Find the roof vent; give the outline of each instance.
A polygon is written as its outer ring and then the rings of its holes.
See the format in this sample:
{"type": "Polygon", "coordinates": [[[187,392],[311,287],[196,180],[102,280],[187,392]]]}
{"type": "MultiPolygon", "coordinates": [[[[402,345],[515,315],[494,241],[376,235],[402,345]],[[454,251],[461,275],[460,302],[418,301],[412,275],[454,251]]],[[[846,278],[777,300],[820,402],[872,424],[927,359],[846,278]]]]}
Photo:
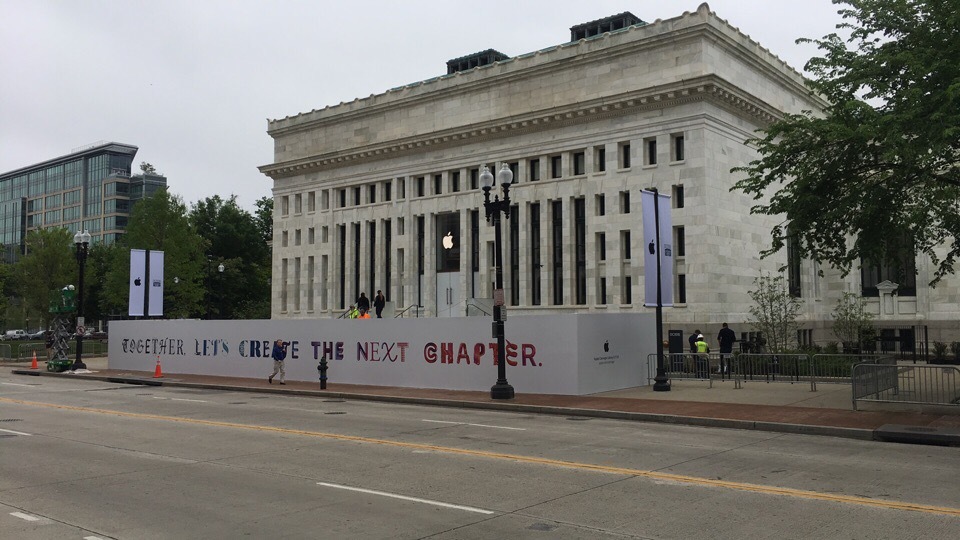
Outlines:
{"type": "Polygon", "coordinates": [[[625,12],[594,21],[576,25],[570,28],[571,34],[571,41],[576,41],[600,35],[604,33],[622,29],[635,25],[644,25],[648,24],[629,12],[625,12]]]}
{"type": "Polygon", "coordinates": [[[452,74],[457,72],[471,69],[477,67],[491,64],[495,62],[508,59],[508,56],[498,51],[491,49],[447,61],[447,74],[452,74]]]}

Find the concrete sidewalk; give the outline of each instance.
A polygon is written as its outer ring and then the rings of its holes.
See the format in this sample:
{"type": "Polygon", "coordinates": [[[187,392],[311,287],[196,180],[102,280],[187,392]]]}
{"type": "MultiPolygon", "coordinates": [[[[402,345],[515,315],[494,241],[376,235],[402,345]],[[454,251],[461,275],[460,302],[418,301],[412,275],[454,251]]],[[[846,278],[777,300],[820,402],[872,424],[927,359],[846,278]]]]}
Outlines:
{"type": "Polygon", "coordinates": [[[152,373],[108,369],[106,357],[85,360],[91,373],[48,373],[42,369],[30,370],[29,363],[6,364],[15,374],[69,377],[123,383],[329,397],[424,404],[440,406],[519,411],[546,414],[601,417],[691,425],[835,436],[868,440],[892,440],[930,444],[960,445],[960,409],[953,414],[915,411],[852,411],[850,385],[818,385],[816,392],[811,391],[809,383],[786,383],[744,382],[742,389],[736,389],[732,381],[713,381],[712,389],[707,381],[674,381],[670,392],[654,392],[650,386],[632,388],[586,396],[524,394],[520,388],[513,400],[492,400],[487,392],[339,384],[330,382],[326,390],[319,390],[319,382],[288,381],[286,385],[268,384],[266,377],[259,379],[165,373],[162,378],[154,378],[152,373]]]}

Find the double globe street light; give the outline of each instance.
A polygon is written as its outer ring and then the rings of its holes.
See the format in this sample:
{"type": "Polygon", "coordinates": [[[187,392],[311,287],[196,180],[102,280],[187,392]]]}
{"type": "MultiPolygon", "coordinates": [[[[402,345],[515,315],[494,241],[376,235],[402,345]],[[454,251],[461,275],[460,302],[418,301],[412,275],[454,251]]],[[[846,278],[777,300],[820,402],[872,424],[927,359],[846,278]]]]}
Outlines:
{"type": "Polygon", "coordinates": [[[86,365],[82,361],[82,346],[85,329],[83,312],[84,302],[83,296],[84,292],[84,271],[91,239],[91,235],[86,229],[81,232],[77,232],[74,237],[75,252],[79,270],[79,283],[77,297],[76,354],[75,363],[71,366],[71,370],[86,369],[86,365]]]}
{"type": "Polygon", "coordinates": [[[492,222],[495,228],[495,283],[493,317],[493,326],[494,334],[497,340],[497,352],[498,378],[496,383],[491,389],[491,399],[513,399],[515,394],[514,389],[507,381],[505,370],[506,364],[504,322],[503,312],[504,308],[503,274],[502,269],[502,247],[501,214],[509,220],[510,210],[509,188],[513,181],[513,172],[505,162],[497,174],[496,180],[500,183],[503,194],[502,199],[495,195],[494,200],[490,200],[490,193],[494,185],[494,177],[487,166],[483,166],[479,181],[484,194],[484,204],[486,219],[488,223],[492,222]]]}

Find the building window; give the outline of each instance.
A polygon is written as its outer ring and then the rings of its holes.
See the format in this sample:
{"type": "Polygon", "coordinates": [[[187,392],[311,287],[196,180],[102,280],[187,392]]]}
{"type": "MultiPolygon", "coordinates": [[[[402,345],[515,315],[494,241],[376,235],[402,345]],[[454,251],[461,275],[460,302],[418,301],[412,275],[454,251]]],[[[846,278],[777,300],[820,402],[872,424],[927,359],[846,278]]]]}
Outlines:
{"type": "Polygon", "coordinates": [[[509,219],[509,239],[510,243],[509,248],[510,286],[510,304],[514,306],[519,305],[520,301],[520,287],[521,279],[519,266],[520,256],[520,234],[519,219],[520,221],[519,208],[517,205],[513,205],[510,210],[511,214],[511,219],[509,219]]]}
{"type": "Polygon", "coordinates": [[[551,178],[556,179],[562,177],[562,156],[559,155],[550,157],[551,171],[551,178]]]}
{"type": "Polygon", "coordinates": [[[282,231],[281,236],[281,247],[287,247],[288,245],[288,231],[282,231]]]}
{"type": "Polygon", "coordinates": [[[644,139],[645,161],[645,165],[651,166],[657,164],[657,142],[655,137],[652,137],[644,139]]]}
{"type": "Polygon", "coordinates": [[[916,296],[916,276],[915,249],[913,243],[906,238],[887,246],[887,255],[882,263],[876,263],[861,259],[862,295],[866,297],[875,297],[879,296],[878,284],[884,281],[888,281],[898,284],[897,293],[900,297],[909,296],[916,296]]]}
{"type": "Polygon", "coordinates": [[[573,161],[574,175],[585,175],[585,152],[578,152],[573,154],[573,161]]]}
{"type": "Polygon", "coordinates": [[[575,266],[575,289],[576,303],[581,305],[586,304],[587,288],[586,255],[586,208],[585,199],[581,197],[574,200],[574,215],[575,219],[574,226],[575,266]]]}
{"type": "Polygon", "coordinates": [[[424,197],[425,193],[425,177],[421,176],[416,178],[416,197],[424,197]]]}
{"type": "Polygon", "coordinates": [[[631,146],[629,142],[624,142],[619,144],[618,151],[619,149],[619,164],[621,169],[626,169],[631,167],[631,146]]]}
{"type": "Polygon", "coordinates": [[[329,190],[325,190],[321,192],[321,210],[328,210],[330,202],[329,199],[329,190]]]}
{"type": "Polygon", "coordinates": [[[513,162],[508,164],[508,166],[513,175],[513,183],[518,183],[520,178],[519,173],[519,162],[513,162]]]}
{"type": "Polygon", "coordinates": [[[310,245],[314,245],[315,243],[315,229],[314,227],[310,227],[309,229],[308,227],[308,244],[310,245]]]}
{"type": "Polygon", "coordinates": [[[451,191],[455,193],[460,191],[460,171],[453,171],[450,176],[451,180],[451,191]]]}
{"type": "Polygon", "coordinates": [[[791,297],[800,298],[802,294],[801,285],[801,271],[800,262],[801,264],[797,240],[794,235],[788,235],[787,240],[787,257],[788,291],[791,297]]]}
{"type": "Polygon", "coordinates": [[[470,185],[472,190],[476,190],[479,189],[479,168],[475,168],[469,170],[470,178],[470,185]]]}
{"type": "Polygon", "coordinates": [[[376,184],[368,184],[368,203],[376,203],[376,184]]]}
{"type": "Polygon", "coordinates": [[[686,279],[686,274],[679,274],[677,277],[677,297],[678,303],[684,304],[687,302],[686,279]]]}
{"type": "Polygon", "coordinates": [[[632,304],[632,276],[626,275],[623,279],[624,286],[623,287],[623,297],[622,304],[632,304]]]}
{"type": "Polygon", "coordinates": [[[281,197],[281,213],[284,217],[285,216],[289,214],[289,196],[285,196],[281,197]]]}
{"type": "Polygon", "coordinates": [[[620,231],[621,247],[621,260],[626,261],[631,260],[631,232],[627,230],[620,231]]]}
{"type": "Polygon", "coordinates": [[[434,191],[433,195],[438,195],[442,194],[442,174],[437,174],[433,176],[434,183],[434,187],[433,191],[434,191]]]}
{"type": "Polygon", "coordinates": [[[530,227],[531,265],[531,305],[541,305],[541,273],[542,269],[541,246],[540,231],[541,233],[540,220],[540,203],[531,203],[530,208],[530,227]]]}
{"type": "Polygon", "coordinates": [[[680,134],[676,134],[672,136],[671,153],[671,158],[673,162],[685,161],[684,140],[684,135],[680,134]]]}
{"type": "Polygon", "coordinates": [[[606,277],[601,277],[599,280],[598,303],[601,305],[607,305],[607,282],[606,277]]]}
{"type": "Polygon", "coordinates": [[[529,161],[529,173],[530,181],[537,181],[541,179],[540,170],[540,159],[533,159],[529,161]]]}
{"type": "Polygon", "coordinates": [[[674,251],[676,257],[685,257],[685,229],[682,225],[677,227],[674,227],[675,231],[674,251]]]}
{"type": "Polygon", "coordinates": [[[596,197],[596,216],[605,216],[605,194],[598,194],[596,197]]]}
{"type": "Polygon", "coordinates": [[[597,233],[597,237],[596,241],[597,243],[598,261],[606,261],[606,256],[605,233],[601,232],[597,233]]]}
{"type": "Polygon", "coordinates": [[[620,203],[620,212],[623,214],[630,214],[630,191],[621,191],[619,195],[620,203]]]}
{"type": "Polygon", "coordinates": [[[680,208],[684,208],[684,185],[676,185],[672,187],[672,195],[673,207],[678,209],[680,208]]]}
{"type": "Polygon", "coordinates": [[[308,212],[316,212],[316,191],[312,191],[307,193],[307,208],[308,212]]]}
{"type": "Polygon", "coordinates": [[[321,242],[323,243],[327,243],[328,241],[328,226],[323,226],[321,229],[321,242]]]}
{"type": "Polygon", "coordinates": [[[563,234],[562,201],[554,201],[551,203],[552,209],[552,220],[551,224],[552,232],[552,247],[553,255],[552,259],[553,289],[553,305],[563,305],[563,234]]]}
{"type": "Polygon", "coordinates": [[[406,199],[406,188],[405,190],[406,185],[405,178],[402,177],[397,179],[398,185],[398,199],[406,199]]]}
{"type": "Polygon", "coordinates": [[[346,188],[338,190],[339,196],[339,208],[345,208],[346,206],[346,188]]]}
{"type": "Polygon", "coordinates": [[[301,229],[297,229],[293,232],[295,232],[294,237],[294,245],[296,246],[300,246],[301,244],[302,236],[301,232],[302,233],[301,229]]]}
{"type": "Polygon", "coordinates": [[[353,206],[357,206],[361,205],[361,190],[360,186],[354,186],[353,189],[353,206]]]}
{"type": "Polygon", "coordinates": [[[398,236],[403,236],[405,233],[405,219],[402,217],[398,217],[397,220],[397,232],[398,236]]]}
{"type": "Polygon", "coordinates": [[[383,184],[383,200],[388,202],[392,200],[392,185],[390,181],[385,181],[383,184]]]}
{"type": "Polygon", "coordinates": [[[600,146],[595,148],[594,161],[594,168],[595,172],[604,172],[605,170],[606,157],[605,154],[605,147],[600,146]]]}
{"type": "Polygon", "coordinates": [[[297,193],[294,197],[294,214],[302,214],[302,195],[297,193]]]}

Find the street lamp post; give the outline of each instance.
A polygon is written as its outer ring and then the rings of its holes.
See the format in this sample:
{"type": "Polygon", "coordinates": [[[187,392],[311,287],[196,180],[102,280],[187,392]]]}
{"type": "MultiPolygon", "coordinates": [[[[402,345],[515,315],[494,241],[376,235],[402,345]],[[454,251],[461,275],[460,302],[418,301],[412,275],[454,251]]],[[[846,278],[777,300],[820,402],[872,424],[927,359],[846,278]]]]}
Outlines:
{"type": "Polygon", "coordinates": [[[220,263],[217,268],[219,275],[218,285],[219,307],[219,314],[221,319],[227,319],[224,315],[224,308],[223,285],[223,275],[225,268],[224,264],[220,263]]]}
{"type": "Polygon", "coordinates": [[[513,174],[508,165],[504,163],[497,175],[503,194],[502,201],[497,195],[492,202],[489,195],[494,184],[494,176],[485,165],[479,177],[480,184],[484,194],[484,206],[487,223],[492,222],[495,228],[495,283],[493,317],[494,321],[493,326],[495,336],[497,340],[497,352],[498,378],[496,383],[491,389],[491,399],[513,399],[515,394],[514,389],[506,380],[506,364],[504,322],[503,312],[504,308],[503,273],[502,268],[502,249],[501,214],[509,220],[510,214],[509,188],[513,180],[513,174]]]}
{"type": "Polygon", "coordinates": [[[75,252],[79,270],[79,282],[77,299],[76,356],[76,360],[72,367],[73,370],[86,369],[86,365],[82,361],[82,348],[84,333],[84,322],[83,311],[84,301],[83,296],[84,292],[84,272],[91,235],[84,229],[82,233],[78,231],[74,236],[75,252]]]}

